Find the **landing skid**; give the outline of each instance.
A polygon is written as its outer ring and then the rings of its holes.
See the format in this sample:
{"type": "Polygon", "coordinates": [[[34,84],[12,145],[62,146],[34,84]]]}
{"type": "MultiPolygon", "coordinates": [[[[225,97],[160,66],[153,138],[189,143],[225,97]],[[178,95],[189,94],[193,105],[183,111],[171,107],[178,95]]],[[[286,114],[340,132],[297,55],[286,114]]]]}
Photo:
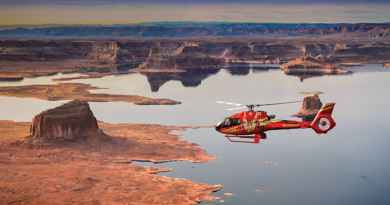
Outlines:
{"type": "Polygon", "coordinates": [[[259,133],[261,134],[251,135],[225,135],[226,138],[231,142],[247,143],[251,143],[256,144],[260,143],[261,138],[262,139],[266,139],[267,137],[265,133],[259,133]],[[249,139],[251,140],[248,140],[249,139]]]}

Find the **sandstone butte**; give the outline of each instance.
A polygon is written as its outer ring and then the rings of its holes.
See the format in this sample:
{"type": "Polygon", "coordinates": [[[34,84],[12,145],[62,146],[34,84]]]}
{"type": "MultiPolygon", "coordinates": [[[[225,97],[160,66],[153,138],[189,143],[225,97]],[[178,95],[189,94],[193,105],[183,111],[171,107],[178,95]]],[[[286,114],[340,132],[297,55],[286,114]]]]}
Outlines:
{"type": "Polygon", "coordinates": [[[318,94],[313,94],[315,95],[305,96],[300,109],[295,115],[295,116],[304,118],[304,119],[308,120],[312,120],[323,105],[320,99],[318,94]]]}
{"type": "Polygon", "coordinates": [[[180,139],[172,133],[173,130],[182,131],[184,127],[136,124],[111,124],[97,121],[86,102],[76,100],[43,112],[35,116],[32,123],[24,122],[0,121],[0,201],[6,204],[144,204],[196,204],[201,201],[214,199],[211,193],[221,189],[222,185],[211,185],[193,182],[186,179],[180,179],[157,175],[157,173],[169,171],[169,169],[146,167],[132,164],[132,160],[139,160],[157,162],[176,160],[186,160],[196,162],[205,162],[213,158],[197,145],[180,139]]]}
{"type": "Polygon", "coordinates": [[[67,100],[79,99],[80,100],[94,102],[106,102],[119,101],[133,103],[139,105],[171,105],[180,104],[180,102],[169,99],[161,98],[152,98],[135,95],[120,95],[97,93],[91,93],[90,90],[101,89],[90,85],[81,83],[58,83],[60,84],[46,85],[34,85],[18,86],[0,87],[0,95],[4,96],[21,97],[27,97],[40,99],[52,101],[67,100]]]}

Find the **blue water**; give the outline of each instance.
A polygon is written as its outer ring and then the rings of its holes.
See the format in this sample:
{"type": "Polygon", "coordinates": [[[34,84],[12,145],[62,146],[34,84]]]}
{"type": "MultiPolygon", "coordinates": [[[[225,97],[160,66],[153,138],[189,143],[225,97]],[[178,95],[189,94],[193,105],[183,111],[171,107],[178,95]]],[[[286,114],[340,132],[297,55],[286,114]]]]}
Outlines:
{"type": "MultiPolygon", "coordinates": [[[[224,185],[224,189],[215,194],[224,199],[224,204],[344,204],[390,204],[390,197],[388,193],[390,189],[390,151],[389,100],[390,72],[377,65],[368,65],[361,68],[354,68],[356,72],[350,75],[309,78],[301,82],[297,77],[284,75],[280,70],[271,70],[264,72],[254,72],[247,75],[234,76],[223,70],[204,79],[198,87],[183,87],[179,81],[168,81],[156,92],[151,92],[145,76],[137,74],[106,77],[101,79],[76,80],[75,82],[87,82],[93,85],[109,88],[103,92],[127,94],[137,94],[155,97],[167,97],[179,100],[184,104],[173,106],[137,106],[126,103],[91,103],[91,107],[97,119],[109,122],[131,122],[182,125],[212,125],[234,112],[226,111],[226,107],[215,103],[218,99],[242,103],[266,103],[278,101],[302,99],[301,91],[323,91],[322,102],[336,102],[334,117],[338,125],[326,135],[317,135],[311,130],[293,130],[268,132],[268,139],[259,144],[230,143],[220,134],[211,128],[189,129],[183,133],[183,138],[198,144],[217,159],[206,163],[196,164],[183,162],[167,163],[152,166],[172,167],[174,171],[163,175],[186,178],[199,182],[224,185]],[[224,196],[223,192],[231,192],[234,196],[224,196]]],[[[2,119],[31,120],[32,116],[41,111],[62,103],[28,99],[0,97],[2,119]]],[[[263,108],[281,118],[286,118],[298,111],[299,105],[286,105],[263,108]]],[[[0,83],[3,86],[10,83],[0,83]]],[[[215,200],[214,204],[221,203],[215,200]]]]}

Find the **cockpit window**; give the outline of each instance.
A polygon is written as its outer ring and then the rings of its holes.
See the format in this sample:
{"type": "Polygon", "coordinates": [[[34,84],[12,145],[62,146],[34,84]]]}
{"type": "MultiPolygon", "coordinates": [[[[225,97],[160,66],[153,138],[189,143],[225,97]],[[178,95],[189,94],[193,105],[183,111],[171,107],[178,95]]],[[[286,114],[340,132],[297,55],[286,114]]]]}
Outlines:
{"type": "Polygon", "coordinates": [[[227,118],[223,121],[222,126],[226,127],[231,126],[233,126],[240,125],[240,121],[239,119],[231,118],[227,118]]]}
{"type": "Polygon", "coordinates": [[[230,126],[230,120],[231,119],[227,118],[221,123],[221,126],[225,127],[226,126],[230,126]]]}

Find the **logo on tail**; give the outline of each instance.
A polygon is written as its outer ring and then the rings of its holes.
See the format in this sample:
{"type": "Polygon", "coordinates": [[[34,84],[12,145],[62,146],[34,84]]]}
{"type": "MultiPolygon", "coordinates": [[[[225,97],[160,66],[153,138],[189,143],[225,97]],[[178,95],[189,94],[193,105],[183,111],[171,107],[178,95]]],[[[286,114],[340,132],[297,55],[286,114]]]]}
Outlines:
{"type": "Polygon", "coordinates": [[[335,105],[335,103],[327,103],[319,110],[314,119],[311,123],[310,125],[313,130],[317,133],[320,134],[324,134],[328,132],[328,131],[332,129],[337,125],[332,117],[332,113],[335,105]]]}

